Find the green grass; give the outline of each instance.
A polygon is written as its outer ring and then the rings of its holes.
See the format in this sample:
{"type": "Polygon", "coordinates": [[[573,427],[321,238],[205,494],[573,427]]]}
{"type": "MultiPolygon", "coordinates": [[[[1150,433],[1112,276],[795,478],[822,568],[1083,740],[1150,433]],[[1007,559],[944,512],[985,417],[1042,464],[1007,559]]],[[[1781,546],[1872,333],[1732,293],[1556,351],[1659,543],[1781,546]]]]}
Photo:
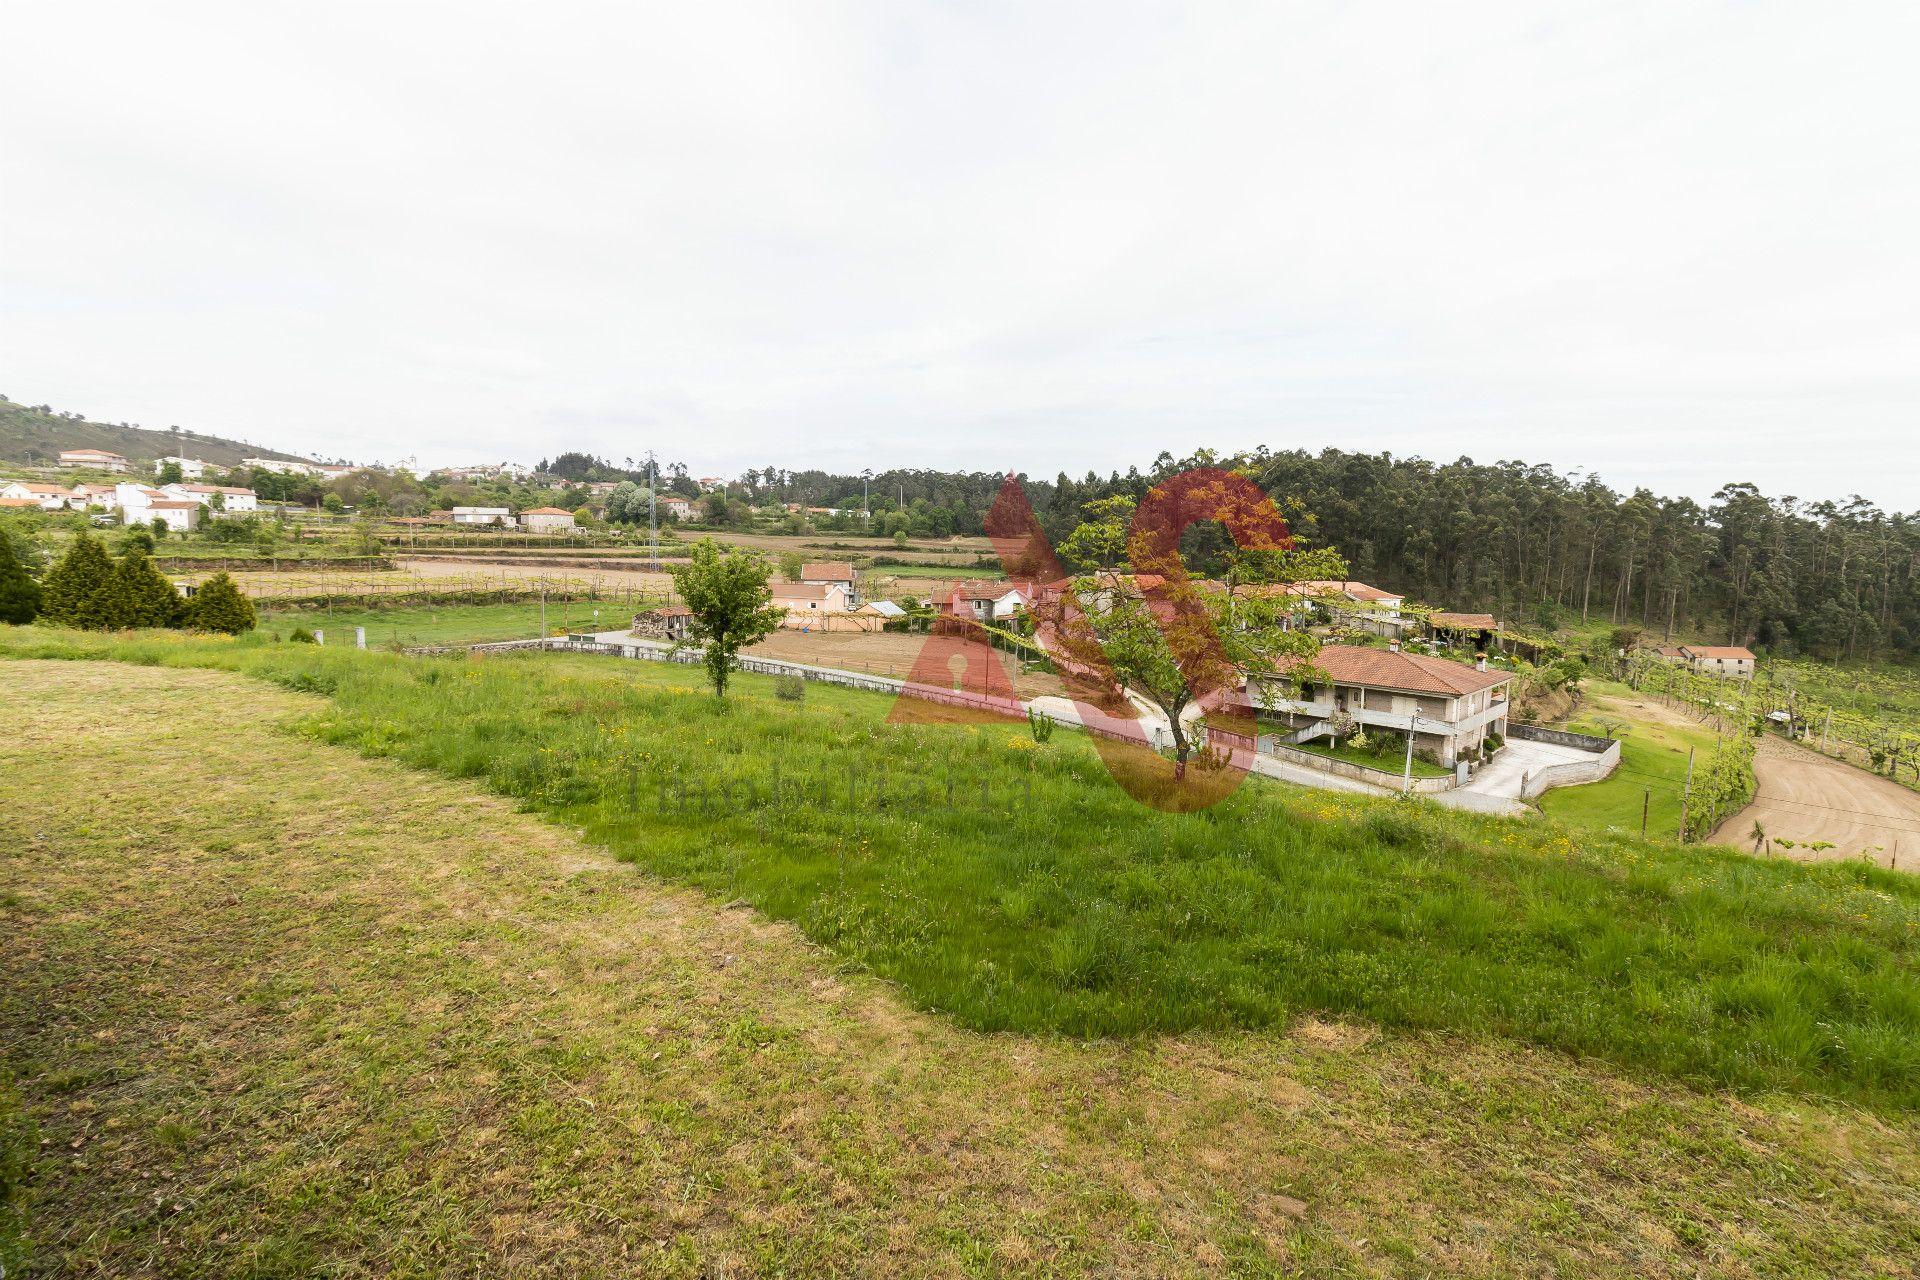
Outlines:
{"type": "MultiPolygon", "coordinates": [[[[1645,806],[1648,834],[1662,839],[1677,836],[1690,748],[1703,760],[1712,752],[1717,737],[1710,728],[1689,729],[1638,718],[1625,721],[1629,728],[1622,740],[1620,768],[1600,783],[1551,790],[1540,798],[1540,810],[1566,826],[1588,832],[1618,832],[1639,835],[1645,806]]],[[[1588,709],[1566,725],[1573,731],[1607,737],[1604,720],[1621,720],[1628,712],[1624,707],[1618,717],[1588,709]]],[[[1588,681],[1588,693],[1612,700],[1641,698],[1625,685],[1604,681],[1588,681]]]]}
{"type": "MultiPolygon", "coordinates": [[[[260,625],[264,631],[285,634],[297,627],[326,630],[327,645],[352,644],[355,626],[365,626],[369,647],[472,643],[535,638],[541,634],[542,605],[536,603],[380,609],[337,609],[261,610],[260,625]]],[[[632,613],[610,604],[554,601],[548,603],[545,614],[549,632],[566,625],[611,630],[628,626],[632,613]],[[597,623],[592,612],[597,608],[600,614],[597,623]]]]}
{"type": "Polygon", "coordinates": [[[899,984],[914,1001],[978,1029],[1101,1035],[1275,1026],[1305,1010],[1364,1017],[1384,1025],[1508,1036],[1707,1086],[1799,1089],[1899,1107],[1920,1102],[1920,888],[1909,878],[1860,864],[1801,865],[1507,822],[1406,804],[1368,803],[1252,783],[1218,806],[1186,817],[1147,810],[1119,792],[1082,736],[1063,734],[1036,750],[1022,727],[889,724],[886,697],[814,686],[802,706],[776,701],[766,680],[741,676],[738,696],[722,704],[696,689],[693,669],[531,653],[473,661],[153,636],[134,640],[19,628],[0,634],[0,649],[31,656],[111,656],[142,663],[233,668],[333,699],[306,731],[323,740],[476,781],[548,814],[659,874],[794,922],[819,944],[899,984]]]}
{"type": "MultiPolygon", "coordinates": [[[[398,663],[341,656],[297,668],[316,686],[338,678],[338,706],[230,672],[102,662],[0,662],[8,716],[0,747],[0,1071],[0,1187],[21,1187],[28,1251],[9,1276],[508,1276],[579,1280],[617,1276],[1488,1277],[1894,1276],[1920,1263],[1920,1121],[1812,1097],[1692,1091],[1485,1032],[1397,1032],[1310,1015],[1271,1030],[1100,1039],[982,1034],[903,1006],[900,990],[752,911],[672,886],[475,784],[324,742],[323,722],[381,686],[398,663]]],[[[606,679],[606,664],[561,663],[522,713],[566,715],[606,679]]],[[[635,696],[685,701],[665,674],[635,696]]],[[[815,718],[847,717],[858,705],[821,699],[815,718]]],[[[126,653],[158,663],[184,657],[145,645],[126,653]]]]}
{"type": "MultiPolygon", "coordinates": [[[[1337,744],[1325,739],[1321,739],[1296,745],[1296,749],[1351,764],[1358,765],[1398,777],[1403,776],[1407,763],[1404,751],[1404,742],[1395,750],[1384,751],[1378,755],[1369,750],[1358,749],[1348,744],[1337,744]]],[[[1452,775],[1454,770],[1416,758],[1412,759],[1412,772],[1415,777],[1444,777],[1452,775]]]]}

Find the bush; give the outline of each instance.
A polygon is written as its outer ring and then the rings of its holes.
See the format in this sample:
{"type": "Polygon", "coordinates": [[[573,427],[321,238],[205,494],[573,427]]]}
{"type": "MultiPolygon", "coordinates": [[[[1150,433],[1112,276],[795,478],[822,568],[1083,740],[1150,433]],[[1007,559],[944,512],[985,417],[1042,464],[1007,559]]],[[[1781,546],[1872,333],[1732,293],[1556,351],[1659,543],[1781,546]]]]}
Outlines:
{"type": "Polygon", "coordinates": [[[776,678],[774,689],[776,697],[784,701],[797,702],[803,701],[805,696],[805,681],[797,675],[783,675],[776,678]]]}
{"type": "Polygon", "coordinates": [[[1056,723],[1049,717],[1034,709],[1028,708],[1028,719],[1031,735],[1036,743],[1046,743],[1051,739],[1056,723]]]}
{"type": "Polygon", "coordinates": [[[33,621],[41,608],[41,589],[29,575],[25,565],[15,551],[12,540],[4,530],[0,530],[0,623],[24,625],[33,621]]]}
{"type": "Polygon", "coordinates": [[[237,635],[254,628],[257,620],[252,603],[226,572],[219,572],[201,586],[189,605],[186,618],[187,625],[197,630],[218,632],[237,635]]]}
{"type": "Polygon", "coordinates": [[[318,642],[312,632],[303,627],[295,627],[287,638],[290,643],[314,644],[318,642]]]}

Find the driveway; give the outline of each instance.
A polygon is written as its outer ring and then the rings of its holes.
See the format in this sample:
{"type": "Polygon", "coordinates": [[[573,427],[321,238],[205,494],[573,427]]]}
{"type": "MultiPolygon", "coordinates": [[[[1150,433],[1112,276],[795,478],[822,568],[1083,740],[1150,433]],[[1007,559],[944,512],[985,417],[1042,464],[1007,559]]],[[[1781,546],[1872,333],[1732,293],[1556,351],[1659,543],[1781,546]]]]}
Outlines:
{"type": "Polygon", "coordinates": [[[1556,744],[1510,738],[1491,763],[1481,768],[1461,791],[1519,800],[1525,780],[1551,765],[1593,759],[1589,753],[1556,744]]]}

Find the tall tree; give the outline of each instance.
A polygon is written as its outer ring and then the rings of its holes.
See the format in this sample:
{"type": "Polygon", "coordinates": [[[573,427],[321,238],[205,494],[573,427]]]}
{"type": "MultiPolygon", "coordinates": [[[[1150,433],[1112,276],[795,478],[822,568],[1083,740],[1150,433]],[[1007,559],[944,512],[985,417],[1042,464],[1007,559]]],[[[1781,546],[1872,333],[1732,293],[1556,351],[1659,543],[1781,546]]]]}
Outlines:
{"type": "Polygon", "coordinates": [[[118,593],[125,602],[127,613],[126,625],[136,627],[169,627],[178,624],[184,611],[185,602],[173,585],[157,568],[142,549],[136,546],[128,549],[115,569],[118,593]]]}
{"type": "Polygon", "coordinates": [[[688,562],[670,569],[676,588],[694,618],[693,635],[704,644],[703,662],[716,696],[724,696],[739,650],[776,630],[784,619],[784,610],[772,607],[768,563],[759,553],[721,549],[710,537],[692,545],[688,562]]]}
{"type": "Polygon", "coordinates": [[[32,622],[39,613],[41,601],[41,587],[28,573],[25,565],[15,551],[13,540],[5,530],[0,529],[0,623],[23,625],[32,622]]]}
{"type": "Polygon", "coordinates": [[[121,591],[113,563],[97,540],[83,530],[49,574],[44,585],[43,611],[49,619],[59,624],[86,629],[114,629],[128,625],[130,606],[121,591]]]}

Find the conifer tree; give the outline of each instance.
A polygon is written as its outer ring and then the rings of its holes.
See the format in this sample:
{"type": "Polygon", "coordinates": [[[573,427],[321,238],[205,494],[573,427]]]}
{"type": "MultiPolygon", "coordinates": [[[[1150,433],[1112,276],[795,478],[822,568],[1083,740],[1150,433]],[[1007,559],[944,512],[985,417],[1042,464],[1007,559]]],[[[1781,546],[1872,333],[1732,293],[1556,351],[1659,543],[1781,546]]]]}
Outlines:
{"type": "Polygon", "coordinates": [[[90,534],[82,532],[47,577],[43,591],[43,611],[50,620],[64,625],[89,629],[110,629],[126,625],[129,608],[118,588],[113,563],[99,543],[90,534]]]}
{"type": "Polygon", "coordinates": [[[40,611],[41,589],[28,573],[25,566],[15,552],[11,539],[4,530],[0,530],[0,623],[23,625],[31,622],[40,611]]]}
{"type": "Polygon", "coordinates": [[[125,598],[128,611],[127,625],[138,627],[170,627],[178,624],[185,603],[173,585],[138,546],[130,546],[115,571],[119,591],[125,598]]]}
{"type": "Polygon", "coordinates": [[[186,624],[198,630],[224,632],[236,635],[254,628],[257,620],[252,603],[226,572],[220,572],[201,585],[186,611],[186,624]]]}

